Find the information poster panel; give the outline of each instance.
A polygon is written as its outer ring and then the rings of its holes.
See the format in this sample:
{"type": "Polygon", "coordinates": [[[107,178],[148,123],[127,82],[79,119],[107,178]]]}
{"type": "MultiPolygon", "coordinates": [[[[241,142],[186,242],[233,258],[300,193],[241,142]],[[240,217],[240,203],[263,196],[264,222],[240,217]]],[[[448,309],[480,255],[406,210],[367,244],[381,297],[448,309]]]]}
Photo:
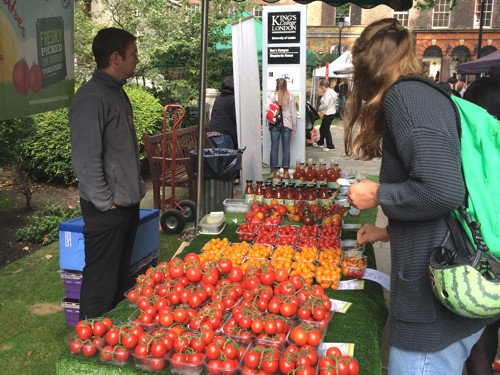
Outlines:
{"type": "Polygon", "coordinates": [[[69,106],[74,92],[74,30],[73,12],[74,2],[69,0],[48,0],[14,1],[0,1],[0,120],[22,117],[32,114],[69,106]]]}
{"type": "MultiPolygon", "coordinates": [[[[276,79],[281,78],[286,78],[288,91],[295,97],[295,101],[297,113],[297,132],[291,136],[290,168],[294,169],[297,158],[305,162],[305,119],[302,115],[306,106],[305,100],[306,96],[305,88],[306,74],[306,33],[307,7],[303,5],[292,5],[290,6],[264,6],[263,11],[263,65],[262,79],[263,95],[262,99],[263,107],[262,119],[263,127],[263,163],[269,165],[271,144],[270,135],[265,116],[269,101],[269,96],[276,90],[276,79]]],[[[282,146],[280,143],[279,165],[281,168],[282,152],[282,146]]]]}

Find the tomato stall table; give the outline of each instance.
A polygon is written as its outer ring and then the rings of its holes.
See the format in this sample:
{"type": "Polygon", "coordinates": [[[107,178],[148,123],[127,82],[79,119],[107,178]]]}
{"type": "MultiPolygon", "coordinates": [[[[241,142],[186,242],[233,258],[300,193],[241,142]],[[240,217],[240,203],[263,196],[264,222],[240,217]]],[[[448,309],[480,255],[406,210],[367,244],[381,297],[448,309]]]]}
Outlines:
{"type": "MultiPolygon", "coordinates": [[[[329,327],[325,340],[327,342],[354,343],[354,357],[359,361],[360,369],[360,374],[376,375],[382,373],[382,360],[381,356],[382,334],[387,316],[387,310],[384,299],[382,287],[378,284],[365,279],[364,290],[327,290],[327,295],[332,298],[353,303],[346,313],[335,313],[329,327]]],[[[119,367],[103,363],[97,356],[89,359],[72,355],[67,349],[63,351],[56,365],[56,374],[119,374],[123,375],[132,374],[144,374],[144,372],[135,368],[132,360],[126,365],[119,367]]],[[[233,242],[238,242],[236,231],[238,227],[243,221],[243,215],[233,214],[226,214],[227,225],[223,232],[213,237],[222,238],[226,237],[233,242]]],[[[106,315],[116,321],[126,321],[133,310],[125,299],[115,309],[106,315]]],[[[191,252],[199,253],[204,244],[210,240],[213,236],[199,235],[193,239],[191,243],[177,257],[181,257],[191,252]]],[[[377,209],[362,211],[360,216],[356,218],[346,217],[346,223],[374,223],[377,209]]],[[[372,245],[367,245],[364,252],[367,257],[367,267],[376,269],[376,261],[372,245]]],[[[343,239],[354,238],[354,233],[343,234],[343,239]]],[[[161,373],[169,373],[168,368],[161,373]]]]}

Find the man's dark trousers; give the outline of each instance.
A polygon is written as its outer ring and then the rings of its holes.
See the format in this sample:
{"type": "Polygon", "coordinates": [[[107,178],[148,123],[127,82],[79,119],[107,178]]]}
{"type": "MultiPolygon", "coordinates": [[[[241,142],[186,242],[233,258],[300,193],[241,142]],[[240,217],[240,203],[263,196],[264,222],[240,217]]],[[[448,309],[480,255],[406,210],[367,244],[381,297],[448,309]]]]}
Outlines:
{"type": "Polygon", "coordinates": [[[127,207],[119,207],[103,212],[98,210],[91,202],[81,199],[80,201],[84,223],[83,233],[85,242],[85,261],[80,298],[80,319],[98,317],[111,310],[122,300],[126,288],[131,256],[139,220],[139,204],[127,207]]]}

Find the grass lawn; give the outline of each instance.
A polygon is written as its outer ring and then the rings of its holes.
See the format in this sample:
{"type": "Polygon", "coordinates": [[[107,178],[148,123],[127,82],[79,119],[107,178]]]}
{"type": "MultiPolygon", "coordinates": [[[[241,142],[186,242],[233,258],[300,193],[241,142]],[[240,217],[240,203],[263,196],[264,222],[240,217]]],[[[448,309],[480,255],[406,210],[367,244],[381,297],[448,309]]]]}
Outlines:
{"type": "MultiPolygon", "coordinates": [[[[55,363],[66,346],[66,340],[74,333],[74,328],[66,326],[64,311],[60,306],[61,301],[65,296],[64,282],[59,273],[59,250],[58,243],[53,243],[28,256],[0,269],[0,330],[2,339],[0,345],[0,362],[3,368],[0,372],[4,375],[17,374],[56,374],[55,363]]],[[[170,259],[180,245],[181,241],[177,239],[177,235],[168,235],[162,232],[160,236],[161,245],[159,260],[170,259]]]]}

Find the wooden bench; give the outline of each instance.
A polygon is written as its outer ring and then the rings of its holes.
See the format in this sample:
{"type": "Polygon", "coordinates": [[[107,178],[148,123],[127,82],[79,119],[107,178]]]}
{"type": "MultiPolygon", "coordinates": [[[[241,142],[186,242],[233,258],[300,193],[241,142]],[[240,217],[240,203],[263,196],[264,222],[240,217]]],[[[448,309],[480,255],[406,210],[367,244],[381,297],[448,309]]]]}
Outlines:
{"type": "MultiPolygon", "coordinates": [[[[171,187],[172,181],[172,132],[166,132],[166,159],[165,176],[162,176],[162,142],[163,134],[151,135],[144,132],[142,136],[152,177],[153,189],[153,198],[154,208],[161,210],[161,193],[162,181],[165,181],[165,186],[171,187]]],[[[190,151],[198,149],[198,130],[199,126],[191,126],[186,128],[177,129],[176,134],[176,156],[175,183],[175,187],[187,187],[189,199],[196,202],[196,182],[191,168],[190,151]]],[[[204,136],[204,148],[210,148],[208,137],[204,136]]],[[[167,200],[170,196],[166,191],[167,200]]]]}

